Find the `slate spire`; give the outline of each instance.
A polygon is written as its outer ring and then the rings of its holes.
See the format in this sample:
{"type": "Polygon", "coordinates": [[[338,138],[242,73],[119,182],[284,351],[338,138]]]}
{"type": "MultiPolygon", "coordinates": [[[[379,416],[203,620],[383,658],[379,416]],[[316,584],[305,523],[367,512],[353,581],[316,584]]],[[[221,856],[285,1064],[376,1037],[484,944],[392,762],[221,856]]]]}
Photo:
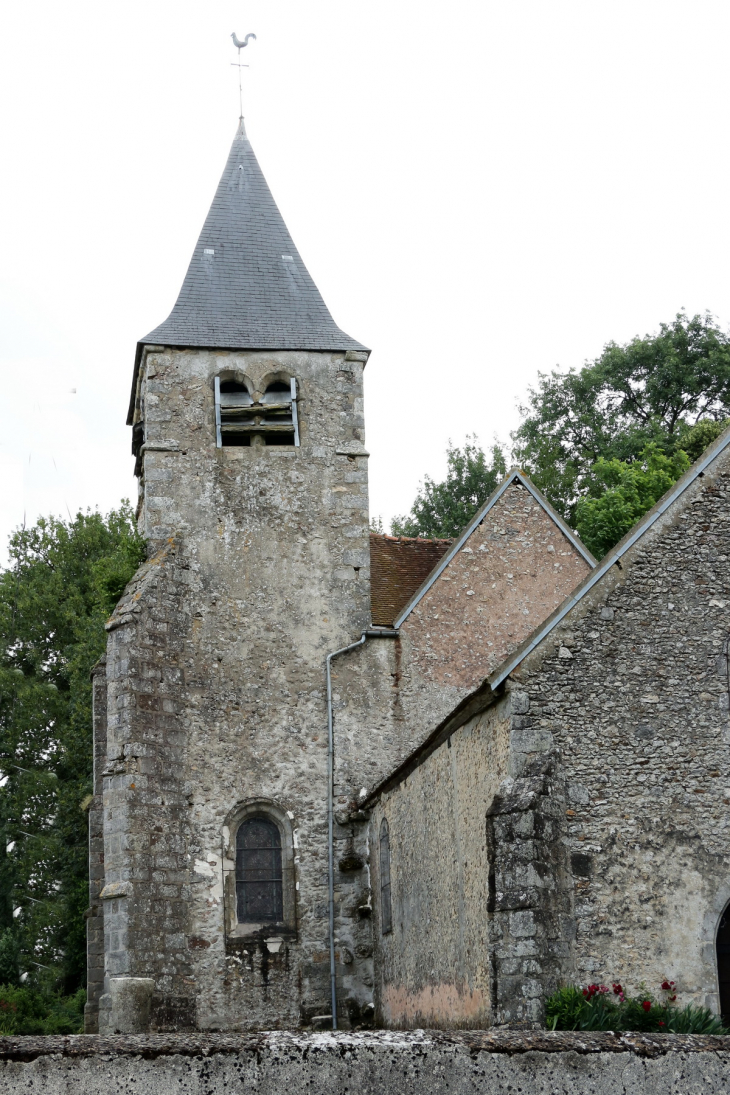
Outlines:
{"type": "Polygon", "coordinates": [[[142,339],[140,344],[238,349],[288,349],[333,351],[364,350],[362,345],[338,329],[295,246],[262,173],[241,119],[225,168],[189,266],[177,301],[168,319],[142,339]]]}

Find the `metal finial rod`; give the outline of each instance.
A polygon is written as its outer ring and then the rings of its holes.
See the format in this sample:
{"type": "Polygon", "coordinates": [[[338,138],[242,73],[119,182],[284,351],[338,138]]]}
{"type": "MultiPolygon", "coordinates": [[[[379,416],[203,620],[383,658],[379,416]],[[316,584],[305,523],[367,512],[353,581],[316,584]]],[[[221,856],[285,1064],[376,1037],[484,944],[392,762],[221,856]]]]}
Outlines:
{"type": "Polygon", "coordinates": [[[246,35],[243,41],[239,40],[234,31],[231,36],[233,42],[238,51],[238,63],[230,63],[239,69],[239,114],[241,118],[243,117],[242,102],[242,75],[241,71],[242,67],[250,67],[247,65],[243,65],[240,60],[240,51],[247,46],[249,39],[257,39],[256,33],[250,33],[246,35]]]}

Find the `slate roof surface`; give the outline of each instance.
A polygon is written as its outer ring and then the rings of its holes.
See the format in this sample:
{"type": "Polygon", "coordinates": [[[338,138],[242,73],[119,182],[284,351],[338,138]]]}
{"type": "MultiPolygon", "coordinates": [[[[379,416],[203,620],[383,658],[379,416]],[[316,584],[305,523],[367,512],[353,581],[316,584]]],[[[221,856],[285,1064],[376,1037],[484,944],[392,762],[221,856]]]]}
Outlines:
{"type": "Polygon", "coordinates": [[[453,543],[451,539],[398,538],[380,534],[370,533],[371,586],[371,605],[372,623],[376,626],[390,627],[400,612],[423,583],[453,543]]]}
{"type": "Polygon", "coordinates": [[[168,319],[140,340],[142,344],[237,349],[288,349],[326,351],[366,350],[362,345],[337,327],[295,246],[262,173],[241,119],[227,162],[176,303],[168,319]]]}

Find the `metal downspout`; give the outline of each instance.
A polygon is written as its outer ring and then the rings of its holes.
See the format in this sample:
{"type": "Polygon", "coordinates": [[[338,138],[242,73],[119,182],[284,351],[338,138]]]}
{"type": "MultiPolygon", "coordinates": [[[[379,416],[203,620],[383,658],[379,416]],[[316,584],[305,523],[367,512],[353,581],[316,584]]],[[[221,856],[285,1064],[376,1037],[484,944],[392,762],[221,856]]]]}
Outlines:
{"type": "Polygon", "coordinates": [[[331,663],[334,658],[355,649],[364,644],[368,637],[379,637],[398,638],[398,630],[382,630],[371,629],[363,631],[359,640],[349,645],[328,654],[326,660],[326,682],[328,725],[328,886],[330,971],[332,1024],[332,1030],[337,1030],[337,1001],[335,955],[334,908],[334,740],[331,676],[331,663]]]}

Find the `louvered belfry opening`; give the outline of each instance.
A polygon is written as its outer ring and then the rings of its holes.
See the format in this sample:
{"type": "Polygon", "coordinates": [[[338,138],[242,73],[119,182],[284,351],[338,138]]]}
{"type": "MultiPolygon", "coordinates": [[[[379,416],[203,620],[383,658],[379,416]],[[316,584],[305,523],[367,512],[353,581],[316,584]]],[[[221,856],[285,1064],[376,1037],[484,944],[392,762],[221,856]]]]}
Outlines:
{"type": "Polygon", "coordinates": [[[215,378],[216,441],[218,447],[249,446],[254,443],[270,446],[299,446],[299,437],[297,403],[297,388],[295,379],[270,382],[261,398],[257,398],[251,394],[243,383],[215,378]]]}
{"type": "Polygon", "coordinates": [[[236,841],[236,885],[237,917],[239,923],[280,922],[283,920],[283,883],[281,837],[277,825],[265,817],[252,817],[243,821],[238,829],[236,841]]]}

